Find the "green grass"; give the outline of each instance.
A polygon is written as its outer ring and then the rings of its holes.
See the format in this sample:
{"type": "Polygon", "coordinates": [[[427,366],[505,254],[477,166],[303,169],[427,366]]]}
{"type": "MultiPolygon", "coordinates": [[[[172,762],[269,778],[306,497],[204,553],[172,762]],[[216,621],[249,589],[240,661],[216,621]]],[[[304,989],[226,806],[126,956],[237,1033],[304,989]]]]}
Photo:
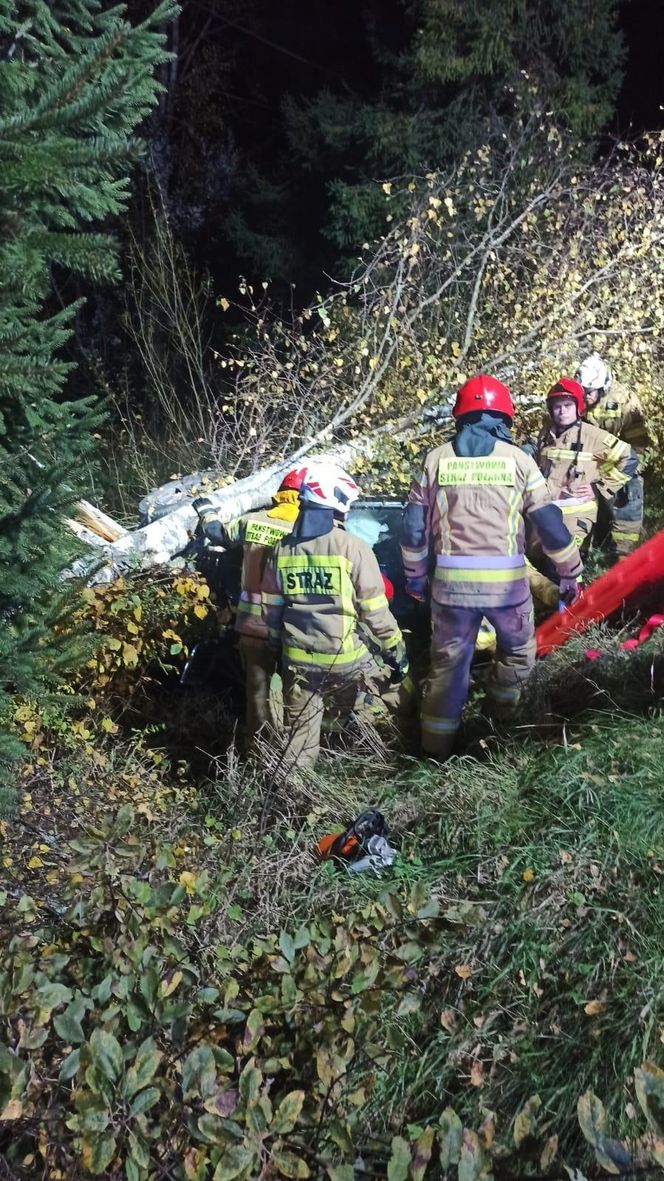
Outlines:
{"type": "MultiPolygon", "coordinates": [[[[370,728],[360,728],[352,742],[331,734],[317,774],[288,790],[276,789],[264,764],[242,765],[233,746],[212,758],[224,721],[219,711],[191,699],[185,709],[163,697],[158,742],[181,753],[185,739],[199,747],[197,787],[181,765],[169,808],[135,824],[153,849],[171,850],[172,877],[191,870],[203,881],[201,917],[183,935],[206,981],[220,947],[251,971],[253,951],[271,934],[331,923],[331,929],[353,914],[352,930],[367,916],[366,939],[390,966],[408,949],[407,999],[400,984],[388,994],[367,993],[366,1004],[379,1015],[379,1040],[355,1060],[349,1090],[371,1080],[361,1104],[358,1150],[382,1172],[392,1136],[436,1123],[444,1107],[453,1106],[468,1128],[478,1129],[492,1112],[499,1144],[510,1146],[514,1118],[531,1096],[539,1094],[538,1145],[557,1134],[563,1161],[582,1166],[595,1159],[579,1128],[575,1109],[579,1095],[591,1088],[606,1106],[610,1134],[631,1143],[645,1131],[632,1083],[634,1069],[647,1057],[664,1066],[664,913],[660,888],[664,869],[664,729],[658,684],[662,645],[659,636],[628,657],[601,628],[573,642],[538,668],[512,733],[492,739],[482,762],[465,755],[442,766],[393,754],[370,728]],[[351,875],[315,861],[314,842],[371,804],[382,808],[399,852],[394,866],[381,877],[351,875]],[[584,661],[585,646],[601,646],[600,662],[584,661]]],[[[168,762],[153,765],[142,739],[138,746],[149,792],[169,779],[168,762]]],[[[129,756],[119,741],[96,778],[116,780],[129,756]]],[[[57,769],[63,783],[92,781],[83,747],[79,765],[57,769]]],[[[525,1150],[506,1169],[539,1171],[525,1150]]],[[[57,886],[47,886],[43,897],[57,906],[57,886]]],[[[292,1054],[311,1053],[303,1041],[292,1054]]]]}
{"type": "MultiPolygon", "coordinates": [[[[418,1011],[399,1015],[390,1003],[383,1018],[384,1044],[390,1056],[388,1069],[378,1073],[364,1115],[367,1136],[380,1136],[435,1120],[449,1103],[471,1127],[478,1127],[488,1110],[495,1113],[498,1131],[506,1136],[517,1112],[533,1093],[541,1095],[540,1131],[559,1134],[568,1159],[588,1158],[576,1121],[576,1099],[589,1087],[605,1102],[613,1134],[629,1140],[637,1127],[629,1115],[630,1073],[648,1056],[664,1065],[664,917],[660,888],[664,864],[664,723],[660,717],[596,714],[566,722],[546,744],[530,738],[508,741],[486,763],[459,757],[444,767],[410,760],[377,762],[364,755],[328,753],[319,775],[302,796],[271,797],[257,776],[241,790],[237,782],[208,800],[222,824],[242,825],[242,839],[226,847],[234,865],[219,877],[219,907],[210,921],[208,937],[233,942],[374,902],[384,904],[422,948],[414,967],[420,999],[418,1011]],[[315,837],[370,803],[383,808],[400,849],[396,866],[383,877],[353,877],[317,866],[311,852],[315,837]],[[414,909],[435,898],[440,914],[434,925],[414,919],[414,909]],[[466,980],[455,971],[466,964],[472,970],[466,980]],[[260,817],[269,817],[267,831],[260,833],[260,817]],[[601,1011],[584,1011],[595,1000],[601,1011]]],[[[562,671],[550,665],[551,691],[562,671]]]]}
{"type": "Polygon", "coordinates": [[[533,1092],[542,1097],[541,1126],[562,1134],[567,1147],[579,1146],[574,1116],[577,1097],[590,1086],[603,1098],[616,1131],[628,1137],[631,1125],[625,1113],[627,1075],[646,1057],[662,1058],[660,1036],[664,957],[660,875],[664,858],[664,802],[661,769],[663,724],[615,718],[592,724],[568,750],[515,749],[487,767],[459,759],[444,776],[427,768],[415,772],[401,785],[400,806],[423,809],[405,838],[404,857],[417,855],[427,887],[448,911],[466,908],[471,922],[451,922],[447,937],[431,956],[421,1011],[406,1026],[396,1021],[393,1028],[403,1035],[402,1059],[374,1094],[371,1120],[426,1121],[439,1112],[442,1095],[475,1127],[485,1108],[495,1112],[503,1131],[533,1092]],[[439,1013],[447,1008],[455,1015],[453,1032],[441,1027],[439,1013]],[[483,1063],[483,1086],[470,1085],[472,1065],[483,1063]],[[606,1005],[605,1011],[591,1017],[583,1009],[593,999],[606,1005]],[[473,970],[468,981],[460,980],[453,969],[463,963],[473,970]]]}

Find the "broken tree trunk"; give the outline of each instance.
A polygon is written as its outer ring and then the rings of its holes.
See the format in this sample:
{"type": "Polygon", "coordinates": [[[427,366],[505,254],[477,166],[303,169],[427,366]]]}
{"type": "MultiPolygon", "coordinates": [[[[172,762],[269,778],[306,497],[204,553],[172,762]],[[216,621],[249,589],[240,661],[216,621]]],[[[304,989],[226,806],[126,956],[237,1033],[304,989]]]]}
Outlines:
{"type": "MultiPolygon", "coordinates": [[[[143,569],[166,563],[186,547],[198,524],[198,517],[189,500],[165,516],[125,535],[103,550],[102,565],[89,577],[92,583],[110,583],[122,573],[135,569],[143,569]]],[[[290,456],[228,486],[204,494],[218,510],[222,521],[226,523],[245,513],[262,507],[270,502],[286,472],[296,466],[329,436],[332,426],[319,433],[290,456]]],[[[387,433],[393,438],[412,437],[449,424],[452,416],[446,406],[418,410],[398,420],[383,425],[370,435],[361,436],[350,442],[331,447],[315,457],[351,467],[358,456],[366,457],[374,453],[387,433]]],[[[79,562],[72,572],[83,577],[89,575],[89,567],[79,562]]]]}
{"type": "Polygon", "coordinates": [[[79,500],[74,508],[75,517],[66,519],[66,524],[86,543],[97,546],[115,542],[127,535],[129,531],[101,510],[86,500],[79,500]]]}
{"type": "MultiPolygon", "coordinates": [[[[185,548],[192,536],[198,523],[198,518],[189,501],[165,516],[132,532],[105,548],[104,563],[91,580],[96,583],[113,581],[119,574],[134,568],[147,568],[165,563],[185,548]]],[[[283,464],[262,470],[221,490],[204,494],[219,511],[221,519],[226,522],[265,504],[275,492],[288,465],[283,464]]]]}
{"type": "MultiPolygon", "coordinates": [[[[150,524],[126,534],[104,549],[102,566],[91,576],[92,583],[111,582],[122,573],[135,568],[143,569],[166,563],[185,548],[192,536],[198,523],[198,517],[189,499],[185,504],[150,524]]],[[[301,451],[295,456],[265,468],[226,487],[205,494],[217,509],[224,523],[267,504],[276,492],[285,473],[298,463],[302,455],[301,451]]],[[[369,437],[363,437],[353,442],[333,448],[317,457],[348,467],[358,455],[370,454],[375,444],[369,437]]],[[[84,566],[79,563],[74,572],[85,576],[84,566]]]]}
{"type": "MultiPolygon", "coordinates": [[[[186,547],[198,524],[198,517],[188,500],[165,516],[133,531],[123,531],[118,539],[96,551],[95,566],[101,554],[102,563],[91,576],[92,563],[78,562],[71,573],[88,578],[94,583],[109,583],[124,572],[165,564],[186,547]]],[[[329,437],[335,424],[331,424],[290,456],[224,488],[203,493],[217,509],[224,523],[267,504],[277,490],[285,473],[293,468],[329,437]]],[[[452,418],[448,407],[429,407],[420,409],[382,426],[370,435],[361,436],[350,442],[332,447],[315,457],[352,468],[353,462],[358,456],[366,457],[376,453],[384,436],[388,434],[394,439],[410,438],[450,426],[452,418]]],[[[523,410],[539,407],[539,399],[525,397],[518,400],[523,410]]],[[[123,529],[109,518],[105,519],[118,530],[123,529]]]]}

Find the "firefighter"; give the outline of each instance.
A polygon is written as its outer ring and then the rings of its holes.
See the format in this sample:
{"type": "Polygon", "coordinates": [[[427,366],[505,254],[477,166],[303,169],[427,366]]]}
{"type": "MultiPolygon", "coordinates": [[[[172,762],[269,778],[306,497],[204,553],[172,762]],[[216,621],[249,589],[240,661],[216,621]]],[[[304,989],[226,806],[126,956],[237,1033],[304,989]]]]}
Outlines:
{"type": "MultiPolygon", "coordinates": [[[[360,689],[374,692],[379,671],[365,641],[367,631],[393,686],[401,685],[405,701],[409,694],[407,657],[402,634],[389,609],[382,576],[374,552],[366,542],[343,529],[345,518],[360,490],[347,472],[333,464],[318,462],[307,468],[300,491],[301,511],[292,533],[277,543],[266,568],[263,584],[263,609],[273,647],[281,647],[285,721],[289,738],[280,770],[283,776],[295,768],[313,768],[318,758],[322,718],[327,704],[340,713],[352,709],[360,689]]],[[[399,700],[393,706],[398,713],[399,700]]]]}
{"type": "MultiPolygon", "coordinates": [[[[614,381],[609,366],[597,353],[593,353],[582,361],[577,374],[577,379],[584,391],[587,421],[615,435],[627,443],[639,457],[649,444],[642,407],[638,397],[621,384],[614,381]]],[[[603,503],[611,545],[617,555],[626,555],[639,543],[643,522],[643,478],[636,473],[617,493],[614,499],[603,503]]]]}
{"type": "Polygon", "coordinates": [[[430,672],[424,687],[421,718],[422,751],[443,760],[451,753],[468,693],[471,664],[479,628],[484,616],[496,631],[496,651],[486,684],[486,710],[496,718],[510,717],[535,660],[533,608],[526,567],[524,517],[535,524],[545,550],[559,571],[561,595],[571,602],[576,596],[582,563],[558,508],[552,504],[543,478],[533,459],[512,443],[511,431],[514,409],[508,388],[492,376],[478,375],[459,388],[453,412],[457,430],[455,438],[429,452],[421,476],[412,483],[403,522],[402,547],[407,592],[421,601],[428,591],[430,560],[435,564],[431,581],[432,638],[430,672]]]}
{"type": "MultiPolygon", "coordinates": [[[[583,388],[577,381],[563,377],[552,387],[547,396],[548,421],[544,425],[536,444],[535,460],[546,481],[551,498],[560,507],[567,526],[580,550],[588,549],[597,522],[599,498],[608,502],[624,489],[636,471],[638,460],[629,445],[601,428],[583,420],[585,405],[583,388]]],[[[538,548],[534,543],[532,553],[537,566],[538,548]]]]}
{"type": "Polygon", "coordinates": [[[235,624],[239,639],[239,650],[245,676],[246,696],[245,750],[251,751],[260,728],[270,719],[269,709],[270,683],[277,666],[276,656],[267,643],[268,634],[261,610],[261,583],[267,558],[275,544],[290,533],[299,511],[299,492],[303,471],[292,470],[284,477],[270,509],[248,513],[226,524],[222,524],[217,510],[208,498],[193,500],[193,508],[197,511],[205,535],[212,544],[228,548],[242,546],[243,552],[240,595],[235,624]]]}

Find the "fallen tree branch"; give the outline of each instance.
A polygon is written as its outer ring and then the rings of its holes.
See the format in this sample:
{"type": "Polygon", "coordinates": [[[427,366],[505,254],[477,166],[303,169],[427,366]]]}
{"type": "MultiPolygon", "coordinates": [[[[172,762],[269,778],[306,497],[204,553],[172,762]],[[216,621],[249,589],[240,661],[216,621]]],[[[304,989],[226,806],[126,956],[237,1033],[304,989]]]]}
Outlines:
{"type": "MultiPolygon", "coordinates": [[[[198,518],[189,501],[164,517],[125,535],[105,549],[103,563],[90,579],[94,584],[111,582],[122,573],[137,568],[147,568],[166,563],[186,547],[198,523],[198,518]]],[[[290,457],[236,482],[229,487],[205,494],[219,511],[220,518],[224,523],[266,504],[276,492],[283,477],[308,451],[316,446],[320,436],[316,436],[310,443],[301,447],[290,457]]],[[[371,440],[364,437],[331,450],[320,457],[347,466],[352,466],[354,458],[371,452],[371,440]]],[[[73,574],[87,576],[90,564],[83,561],[73,567],[73,574]]]]}
{"type": "MultiPolygon", "coordinates": [[[[127,532],[115,542],[105,548],[103,563],[90,580],[93,584],[111,582],[123,572],[165,564],[186,547],[198,523],[198,517],[189,499],[166,515],[132,532],[127,532]]],[[[219,512],[220,519],[225,523],[267,504],[277,490],[284,475],[314,449],[320,438],[320,433],[285,460],[263,469],[228,486],[205,494],[219,512]]],[[[387,434],[392,439],[421,435],[436,429],[443,430],[452,423],[451,411],[445,406],[420,408],[411,414],[384,424],[374,432],[330,449],[316,457],[352,469],[355,459],[373,455],[387,434]]],[[[519,398],[519,407],[527,412],[540,407],[540,398],[519,398]]],[[[73,573],[85,576],[89,570],[84,563],[79,563],[73,573]]],[[[452,398],[454,390],[442,390],[442,395],[452,398]]]]}
{"type": "Polygon", "coordinates": [[[75,518],[66,520],[72,530],[85,540],[98,545],[107,542],[114,542],[127,535],[129,531],[104,512],[86,500],[80,500],[75,507],[75,518]]]}

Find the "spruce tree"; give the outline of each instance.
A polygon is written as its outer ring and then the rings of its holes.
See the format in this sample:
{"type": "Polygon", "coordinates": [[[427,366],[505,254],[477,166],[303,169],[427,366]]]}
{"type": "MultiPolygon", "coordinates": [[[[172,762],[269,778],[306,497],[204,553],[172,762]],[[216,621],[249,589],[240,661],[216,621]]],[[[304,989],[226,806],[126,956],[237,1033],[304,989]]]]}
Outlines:
{"type": "Polygon", "coordinates": [[[590,144],[611,118],[622,80],[623,42],[618,23],[618,0],[484,0],[396,0],[404,15],[400,39],[390,44],[383,35],[382,0],[363,0],[369,40],[378,81],[372,101],[324,88],[311,101],[286,100],[286,128],[291,153],[305,171],[323,160],[329,175],[330,215],[325,231],[343,250],[382,230],[383,198],[372,181],[454,162],[467,150],[480,145],[489,130],[510,124],[516,94],[530,95],[534,87],[560,126],[590,144]]]}
{"type": "Polygon", "coordinates": [[[247,104],[227,105],[240,148],[249,105],[260,102],[253,119],[270,129],[257,136],[254,124],[235,178],[236,199],[222,222],[242,265],[253,276],[320,282],[320,267],[337,268],[340,254],[355,256],[358,245],[383,231],[385,209],[378,182],[430,168],[453,166],[466,153],[512,124],[518,94],[528,97],[536,87],[545,110],[552,110],[558,124],[589,145],[589,155],[598,136],[611,120],[622,80],[623,38],[618,22],[620,0],[384,0],[292,0],[286,7],[267,0],[245,0],[233,90],[239,89],[247,104]],[[290,54],[299,55],[300,65],[294,65],[290,54]]]}
{"type": "Polygon", "coordinates": [[[0,405],[0,771],[21,751],[5,725],[14,693],[37,697],[58,683],[81,654],[81,643],[57,628],[75,595],[60,573],[73,552],[63,520],[80,494],[82,461],[92,447],[92,432],[98,417],[92,396],[77,401],[66,393],[72,362],[62,355],[79,304],[58,308],[52,295],[54,268],[74,273],[99,284],[119,279],[118,248],[112,233],[95,231],[95,225],[121,213],[127,202],[131,164],[141,148],[135,132],[152,107],[159,89],[155,68],[165,61],[164,30],[174,11],[171,0],[158,4],[149,19],[134,27],[127,21],[124,6],[110,7],[96,0],[0,0],[0,405]]]}

